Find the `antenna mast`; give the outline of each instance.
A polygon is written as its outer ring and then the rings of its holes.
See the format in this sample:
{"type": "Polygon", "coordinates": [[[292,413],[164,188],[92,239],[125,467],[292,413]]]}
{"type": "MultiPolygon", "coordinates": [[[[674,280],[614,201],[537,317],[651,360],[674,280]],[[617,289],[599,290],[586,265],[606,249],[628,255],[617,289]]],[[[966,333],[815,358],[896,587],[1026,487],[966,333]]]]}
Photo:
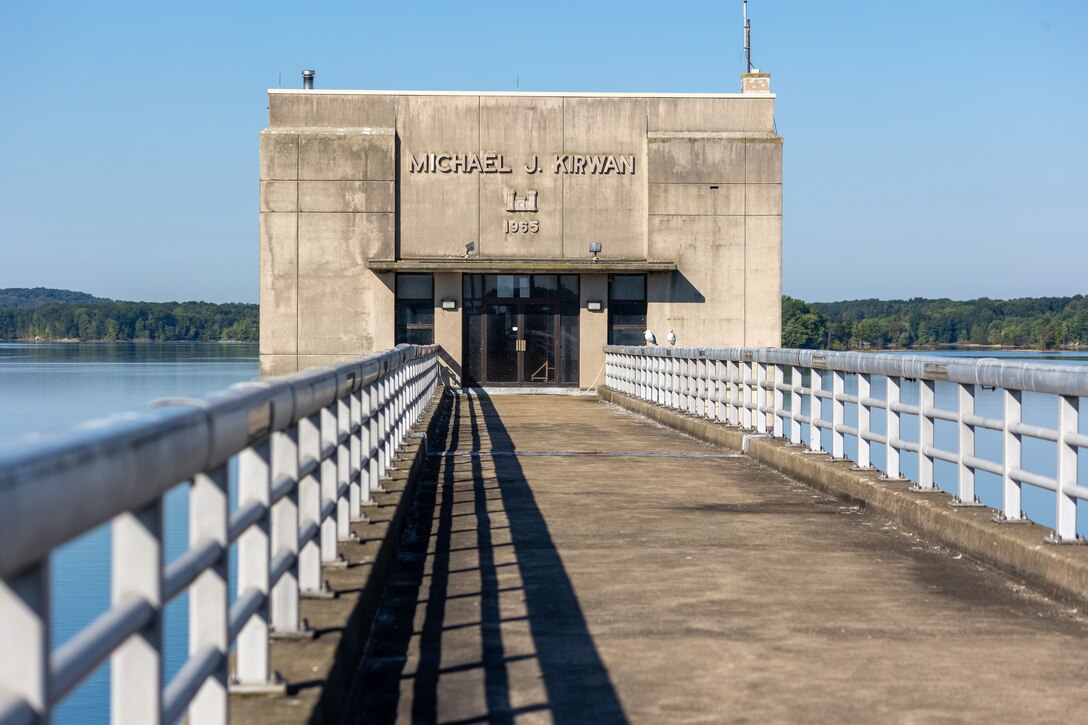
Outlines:
{"type": "Polygon", "coordinates": [[[751,73],[752,69],[750,39],[750,21],[747,15],[747,8],[748,0],[743,0],[743,27],[744,33],[743,44],[747,67],[747,72],[751,73]]]}

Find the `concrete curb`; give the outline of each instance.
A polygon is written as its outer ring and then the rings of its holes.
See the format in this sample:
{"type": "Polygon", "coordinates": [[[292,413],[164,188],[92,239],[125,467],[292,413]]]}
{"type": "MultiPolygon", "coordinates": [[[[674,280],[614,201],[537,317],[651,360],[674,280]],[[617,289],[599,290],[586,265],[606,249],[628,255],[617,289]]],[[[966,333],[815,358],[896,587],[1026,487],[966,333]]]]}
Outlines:
{"type": "MultiPolygon", "coordinates": [[[[1088,546],[1052,546],[1042,542],[1050,530],[1034,524],[1006,525],[992,522],[994,511],[988,508],[950,506],[952,497],[942,492],[921,494],[909,491],[910,482],[881,480],[879,472],[852,470],[850,461],[832,460],[825,454],[815,454],[781,440],[769,438],[748,438],[747,447],[750,458],[805,484],[852,502],[856,502],[895,521],[900,525],[1025,581],[1059,599],[1081,606],[1088,606],[1088,546]]],[[[745,447],[745,439],[751,432],[699,418],[638,399],[602,386],[598,391],[599,398],[711,444],[738,451],[745,447]]]]}
{"type": "Polygon", "coordinates": [[[348,566],[339,568],[323,567],[322,574],[337,597],[330,599],[305,599],[300,603],[303,617],[309,620],[317,635],[314,639],[292,640],[272,640],[271,649],[273,668],[281,672],[287,681],[287,695],[258,695],[234,694],[231,698],[231,719],[240,723],[340,723],[354,677],[388,581],[394,572],[401,537],[414,496],[416,483],[426,462],[427,442],[432,440],[441,418],[438,414],[444,401],[445,389],[440,385],[433,399],[413,429],[416,434],[406,437],[396,454],[393,471],[380,482],[385,491],[375,493],[373,505],[363,506],[369,521],[352,523],[352,530],[359,542],[342,542],[338,547],[348,566]]]}

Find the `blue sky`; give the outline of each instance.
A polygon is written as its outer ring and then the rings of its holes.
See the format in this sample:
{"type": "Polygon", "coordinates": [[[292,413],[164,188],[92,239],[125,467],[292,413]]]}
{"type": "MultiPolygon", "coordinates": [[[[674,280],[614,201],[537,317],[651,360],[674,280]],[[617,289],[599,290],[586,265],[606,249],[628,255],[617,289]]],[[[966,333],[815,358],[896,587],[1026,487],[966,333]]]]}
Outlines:
{"type": "MultiPolygon", "coordinates": [[[[538,3],[71,2],[7,4],[0,27],[0,52],[5,88],[0,114],[0,287],[49,285],[123,299],[257,301],[258,132],[266,123],[266,88],[299,85],[299,70],[312,67],[322,88],[502,90],[525,90],[709,92],[738,90],[741,67],[740,0],[709,2],[538,3]]],[[[750,0],[755,65],[773,74],[778,130],[785,137],[784,292],[810,300],[909,296],[1002,297],[1088,293],[1088,4],[1079,0],[846,1],[750,0]]]]}

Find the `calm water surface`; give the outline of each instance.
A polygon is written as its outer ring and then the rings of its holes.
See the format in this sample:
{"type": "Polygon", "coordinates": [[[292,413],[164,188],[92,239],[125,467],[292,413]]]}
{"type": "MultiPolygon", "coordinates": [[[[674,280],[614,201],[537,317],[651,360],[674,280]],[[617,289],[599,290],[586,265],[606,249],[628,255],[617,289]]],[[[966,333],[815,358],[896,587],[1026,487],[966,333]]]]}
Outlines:
{"type": "MultiPolygon", "coordinates": [[[[155,398],[198,395],[258,376],[257,345],[182,343],[22,344],[0,343],[0,442],[26,434],[49,435],[80,421],[141,408],[155,398]]],[[[53,557],[54,606],[53,617],[54,647],[65,641],[109,607],[109,527],[101,527],[66,546],[53,557]]],[[[55,717],[58,723],[91,723],[108,722],[108,664],[68,697],[55,717]]],[[[186,596],[182,596],[168,605],[165,624],[165,674],[168,681],[185,661],[187,649],[186,596]]],[[[166,560],[173,561],[187,546],[187,492],[182,485],[166,497],[166,560]]],[[[1024,353],[972,349],[943,351],[926,354],[1030,360],[1079,365],[1088,364],[1087,353],[1024,353]]],[[[1057,408],[1052,397],[1024,395],[1024,417],[1027,422],[1054,427],[1057,408]]],[[[1053,522],[1053,493],[1024,486],[1024,509],[1041,523],[1053,522]]],[[[1024,461],[1045,475],[1054,475],[1053,443],[1024,441],[1024,461]]],[[[976,486],[983,501],[994,506],[1000,499],[999,479],[979,472],[976,486]]],[[[981,415],[1001,417],[1000,394],[981,390],[975,403],[981,415]]],[[[976,442],[977,452],[986,457],[1000,455],[1000,437],[980,430],[976,442]]],[[[951,491],[955,482],[955,466],[938,461],[935,472],[938,486],[951,491]]],[[[937,421],[937,446],[955,451],[955,431],[951,424],[937,421]]],[[[955,410],[955,387],[944,382],[937,385],[937,405],[955,410]]],[[[903,415],[903,439],[917,440],[917,418],[903,415]]],[[[904,474],[914,476],[918,467],[913,456],[903,455],[904,474]]],[[[873,429],[882,430],[882,411],[873,410],[873,429]]],[[[904,402],[916,402],[916,390],[904,386],[904,402]]],[[[873,461],[883,463],[883,447],[873,445],[873,461]]],[[[847,424],[856,424],[856,408],[848,405],[847,424]]],[[[883,379],[873,378],[874,394],[883,394],[883,379]]],[[[856,452],[856,441],[847,439],[848,454],[856,452]]],[[[1088,525],[1088,510],[1080,518],[1088,525]]]]}
{"type": "MultiPolygon", "coordinates": [[[[67,428],[76,422],[143,408],[155,398],[200,395],[258,376],[258,352],[256,344],[178,343],[137,344],[133,343],[37,344],[0,343],[0,446],[21,434],[47,435],[67,428]]],[[[94,530],[59,550],[52,560],[54,648],[65,641],[109,607],[109,526],[94,530]]],[[[65,700],[54,718],[58,723],[108,723],[109,704],[108,665],[104,665],[65,700]]],[[[168,680],[185,661],[187,646],[186,596],[182,595],[168,605],[165,621],[165,669],[168,680]]],[[[166,560],[173,561],[187,546],[187,492],[181,486],[167,495],[165,508],[166,560]]]]}

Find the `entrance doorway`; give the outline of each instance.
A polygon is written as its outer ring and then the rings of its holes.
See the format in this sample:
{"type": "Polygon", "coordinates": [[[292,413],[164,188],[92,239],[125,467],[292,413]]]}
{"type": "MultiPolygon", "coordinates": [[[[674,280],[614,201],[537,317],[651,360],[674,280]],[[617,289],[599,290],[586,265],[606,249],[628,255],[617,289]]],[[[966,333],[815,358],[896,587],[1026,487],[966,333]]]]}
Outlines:
{"type": "Polygon", "coordinates": [[[465,383],[471,385],[578,385],[578,275],[512,275],[464,275],[463,354],[465,383]]]}

